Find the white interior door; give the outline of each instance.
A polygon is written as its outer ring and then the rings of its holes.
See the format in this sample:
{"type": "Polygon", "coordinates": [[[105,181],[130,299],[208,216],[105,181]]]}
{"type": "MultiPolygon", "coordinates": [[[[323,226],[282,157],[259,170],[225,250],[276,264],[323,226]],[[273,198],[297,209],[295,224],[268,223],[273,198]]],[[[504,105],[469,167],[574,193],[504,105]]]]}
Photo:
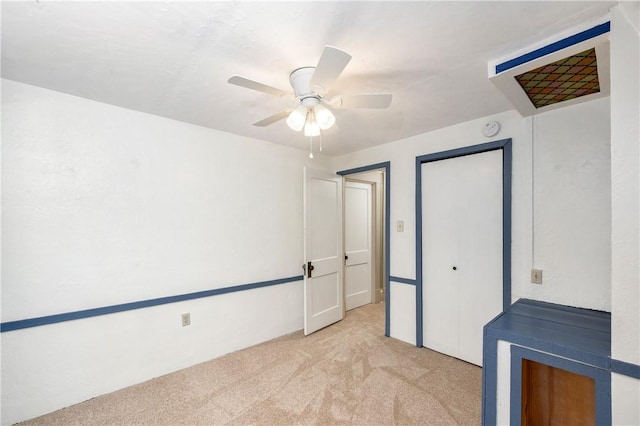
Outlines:
{"type": "Polygon", "coordinates": [[[344,232],[345,256],[345,298],[346,310],[353,309],[372,302],[372,225],[372,184],[346,181],[345,185],[344,214],[345,228],[344,232]]]}
{"type": "Polygon", "coordinates": [[[477,154],[426,163],[422,165],[423,289],[423,341],[425,346],[478,365],[482,365],[482,340],[483,326],[502,311],[502,292],[503,288],[502,265],[502,150],[496,150],[477,154]]]}
{"type": "Polygon", "coordinates": [[[306,168],[304,168],[304,248],[305,269],[304,280],[304,333],[307,335],[336,322],[343,318],[343,292],[342,269],[343,252],[342,241],[342,178],[332,173],[306,168]]]}

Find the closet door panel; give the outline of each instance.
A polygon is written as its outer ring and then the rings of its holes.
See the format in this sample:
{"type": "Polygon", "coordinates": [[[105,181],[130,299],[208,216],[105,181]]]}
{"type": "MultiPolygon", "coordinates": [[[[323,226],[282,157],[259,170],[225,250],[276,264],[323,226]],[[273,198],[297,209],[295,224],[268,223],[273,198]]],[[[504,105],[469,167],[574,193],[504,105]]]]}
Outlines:
{"type": "Polygon", "coordinates": [[[430,348],[478,365],[482,365],[482,327],[502,310],[502,150],[496,150],[477,154],[426,163],[422,165],[423,327],[423,345],[430,348]]]}
{"type": "Polygon", "coordinates": [[[460,286],[459,309],[460,314],[459,327],[459,358],[478,365],[482,365],[482,348],[483,326],[502,311],[502,211],[502,150],[496,150],[460,158],[458,180],[460,187],[459,198],[464,201],[464,206],[459,213],[459,249],[461,264],[458,269],[460,286]]]}
{"type": "Polygon", "coordinates": [[[452,269],[458,264],[458,225],[456,217],[460,208],[457,196],[458,184],[455,178],[455,167],[451,167],[449,159],[422,165],[422,180],[423,198],[422,207],[423,285],[423,345],[434,350],[453,356],[457,356],[459,343],[457,330],[459,326],[458,304],[451,302],[459,299],[459,289],[457,279],[457,270],[452,269]]]}

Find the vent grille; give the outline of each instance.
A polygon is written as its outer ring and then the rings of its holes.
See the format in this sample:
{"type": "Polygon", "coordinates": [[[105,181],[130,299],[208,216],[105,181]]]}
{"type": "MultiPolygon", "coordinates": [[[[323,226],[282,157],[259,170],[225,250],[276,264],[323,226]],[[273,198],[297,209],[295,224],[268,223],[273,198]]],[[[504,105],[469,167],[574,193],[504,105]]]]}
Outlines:
{"type": "Polygon", "coordinates": [[[598,77],[595,47],[585,51],[515,76],[516,80],[525,92],[535,107],[539,108],[557,103],[600,92],[600,87],[598,77]]]}

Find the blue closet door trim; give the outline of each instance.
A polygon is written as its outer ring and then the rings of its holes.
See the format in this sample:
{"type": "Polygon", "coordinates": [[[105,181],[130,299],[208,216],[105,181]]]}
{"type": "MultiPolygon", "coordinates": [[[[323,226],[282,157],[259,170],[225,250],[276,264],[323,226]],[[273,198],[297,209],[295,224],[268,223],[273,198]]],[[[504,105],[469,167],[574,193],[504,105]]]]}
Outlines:
{"type": "Polygon", "coordinates": [[[495,70],[496,74],[500,73],[523,64],[579,43],[606,33],[610,31],[610,21],[604,23],[563,39],[517,57],[513,59],[504,62],[495,66],[495,70]]]}
{"type": "Polygon", "coordinates": [[[0,332],[5,332],[40,326],[110,314],[144,308],[213,296],[265,287],[287,283],[301,281],[303,280],[303,275],[285,278],[221,288],[173,296],[152,299],[122,304],[65,313],[14,321],[4,322],[0,324],[0,332]]]}
{"type": "Polygon", "coordinates": [[[384,261],[385,265],[385,336],[390,337],[390,302],[391,298],[390,293],[390,215],[391,204],[390,189],[390,167],[391,163],[388,161],[365,166],[359,167],[337,172],[338,175],[344,176],[381,169],[385,169],[385,221],[384,225],[385,241],[385,257],[384,261]]]}
{"type": "Polygon", "coordinates": [[[511,305],[511,203],[512,141],[510,138],[501,140],[424,155],[416,157],[415,170],[416,181],[415,204],[416,235],[415,239],[416,253],[416,347],[423,347],[423,330],[422,281],[423,277],[422,264],[422,190],[421,183],[422,165],[426,163],[481,153],[501,149],[503,150],[503,311],[511,305]]]}

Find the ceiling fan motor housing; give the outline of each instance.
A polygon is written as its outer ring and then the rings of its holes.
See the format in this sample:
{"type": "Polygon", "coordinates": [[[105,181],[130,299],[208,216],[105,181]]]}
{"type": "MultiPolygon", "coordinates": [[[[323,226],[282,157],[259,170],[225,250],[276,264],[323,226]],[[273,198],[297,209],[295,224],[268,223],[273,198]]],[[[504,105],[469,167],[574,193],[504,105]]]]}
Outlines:
{"type": "Polygon", "coordinates": [[[310,98],[315,99],[315,102],[308,105],[310,106],[319,103],[319,95],[314,92],[310,89],[310,81],[316,68],[314,67],[303,67],[295,70],[291,73],[289,78],[291,86],[293,87],[295,95],[299,100],[303,101],[310,98]]]}

